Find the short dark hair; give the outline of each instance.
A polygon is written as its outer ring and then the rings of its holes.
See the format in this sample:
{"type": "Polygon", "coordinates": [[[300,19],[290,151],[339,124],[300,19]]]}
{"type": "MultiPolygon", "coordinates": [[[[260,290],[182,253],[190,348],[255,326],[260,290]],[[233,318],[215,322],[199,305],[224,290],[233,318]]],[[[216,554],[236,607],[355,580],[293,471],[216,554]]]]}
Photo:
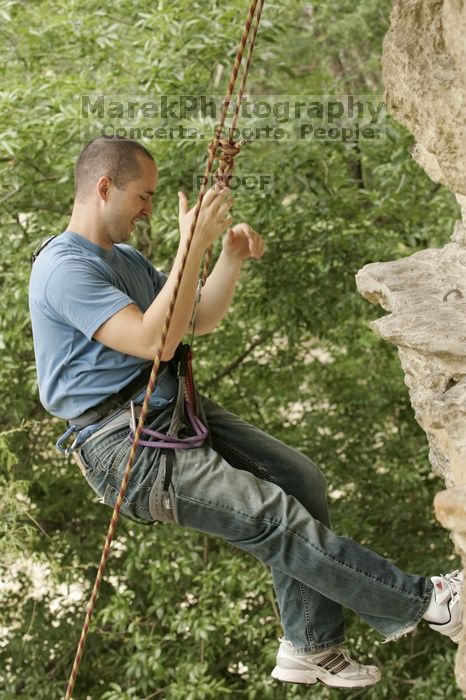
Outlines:
{"type": "Polygon", "coordinates": [[[153,156],[146,148],[136,141],[123,137],[113,136],[111,137],[98,137],[87,144],[78,157],[75,168],[75,196],[87,193],[98,179],[104,175],[110,177],[118,189],[123,189],[127,183],[139,177],[141,173],[141,167],[137,156],[140,154],[155,162],[153,156]]]}

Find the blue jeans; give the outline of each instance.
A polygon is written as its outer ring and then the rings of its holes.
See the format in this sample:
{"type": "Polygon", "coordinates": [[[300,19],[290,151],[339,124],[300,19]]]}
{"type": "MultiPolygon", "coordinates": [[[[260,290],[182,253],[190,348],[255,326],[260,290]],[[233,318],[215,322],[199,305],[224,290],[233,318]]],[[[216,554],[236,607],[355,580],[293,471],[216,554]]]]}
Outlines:
{"type": "MultiPolygon", "coordinates": [[[[344,638],[343,607],[350,608],[387,639],[395,639],[413,629],[420,620],[429,603],[433,586],[429,578],[403,573],[392,563],[349,538],[338,536],[332,531],[327,503],[325,478],[310,459],[230,413],[208,398],[202,396],[202,405],[209,429],[211,444],[191,450],[167,450],[139,448],[121,511],[123,515],[147,523],[162,520],[220,537],[257,558],[271,568],[285,638],[291,642],[299,653],[321,650],[342,642],[344,638]],[[171,483],[167,484],[168,464],[172,470],[171,483]]],[[[108,506],[114,505],[130,449],[127,415],[123,414],[90,438],[79,451],[81,466],[90,485],[108,506]]],[[[172,411],[171,407],[150,415],[146,425],[162,432],[168,429],[172,411]]]]}

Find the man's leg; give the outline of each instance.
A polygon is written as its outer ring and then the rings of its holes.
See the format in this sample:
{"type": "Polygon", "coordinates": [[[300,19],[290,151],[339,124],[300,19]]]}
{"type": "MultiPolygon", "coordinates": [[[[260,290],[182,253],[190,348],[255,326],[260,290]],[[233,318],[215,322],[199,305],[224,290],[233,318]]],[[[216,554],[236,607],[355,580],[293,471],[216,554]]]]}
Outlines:
{"type": "Polygon", "coordinates": [[[413,629],[422,617],[431,599],[432,582],[420,576],[405,574],[389,561],[360,545],[351,539],[338,536],[311,515],[295,497],[286,495],[281,487],[255,476],[247,471],[235,469],[210,447],[205,447],[194,450],[176,450],[172,482],[175,494],[174,505],[175,518],[180,525],[218,536],[259,559],[265,564],[286,574],[337,603],[353,610],[374,628],[387,637],[394,637],[413,629]]]}
{"type": "MultiPolygon", "coordinates": [[[[405,574],[387,560],[347,538],[336,536],[331,529],[311,515],[299,500],[268,479],[256,476],[250,471],[233,467],[216,451],[206,445],[200,449],[170,451],[170,464],[173,468],[172,481],[163,499],[166,519],[184,526],[218,536],[253,555],[277,572],[341,606],[349,607],[385,636],[394,638],[412,629],[432,606],[433,582],[422,577],[405,574]]],[[[333,687],[359,687],[371,685],[379,680],[380,672],[376,667],[359,665],[338,648],[308,654],[298,653],[289,642],[282,642],[272,676],[290,682],[313,683],[319,680],[333,687]]],[[[127,436],[127,428],[114,424],[87,440],[79,452],[79,462],[90,485],[109,505],[113,505],[127,460],[130,445],[127,436]]],[[[133,469],[121,512],[128,516],[152,522],[158,518],[151,505],[154,488],[161,479],[166,483],[162,466],[167,451],[140,449],[133,469]]],[[[441,578],[442,589],[452,589],[452,594],[442,606],[441,614],[429,618],[435,628],[453,638],[450,627],[457,623],[459,634],[461,615],[451,613],[459,597],[462,580],[454,574],[441,578]]],[[[171,410],[153,418],[152,428],[166,428],[171,419],[171,410]]]]}
{"type": "MultiPolygon", "coordinates": [[[[172,484],[175,492],[173,514],[178,524],[218,536],[252,554],[271,568],[288,576],[333,602],[353,610],[385,636],[395,636],[415,626],[431,600],[432,582],[421,577],[405,574],[390,562],[348,538],[338,536],[304,507],[296,497],[285,493],[281,485],[257,476],[246,470],[234,468],[217,452],[206,445],[200,449],[174,450],[172,454],[173,467],[172,484]]],[[[127,437],[127,427],[114,425],[113,429],[91,437],[79,451],[87,468],[86,478],[94,490],[111,506],[116,498],[130,447],[127,437]]],[[[132,471],[121,513],[140,519],[151,521],[150,498],[159,470],[161,451],[144,448],[140,452],[132,471]]],[[[163,430],[171,420],[171,410],[167,410],[155,417],[152,427],[163,430]]],[[[205,402],[212,424],[215,404],[205,402]]],[[[281,443],[275,441],[277,450],[281,443]]],[[[270,460],[269,469],[275,462],[270,460]]]]}
{"type": "MultiPolygon", "coordinates": [[[[310,514],[326,526],[331,527],[326,494],[325,478],[313,462],[300,452],[289,447],[230,413],[211,400],[203,397],[203,405],[208,423],[213,447],[234,468],[246,470],[281,487],[284,492],[297,498],[310,514]]],[[[342,608],[339,604],[273,566],[272,575],[281,615],[285,638],[291,642],[297,651],[311,651],[330,647],[343,641],[345,628],[342,608]]]]}

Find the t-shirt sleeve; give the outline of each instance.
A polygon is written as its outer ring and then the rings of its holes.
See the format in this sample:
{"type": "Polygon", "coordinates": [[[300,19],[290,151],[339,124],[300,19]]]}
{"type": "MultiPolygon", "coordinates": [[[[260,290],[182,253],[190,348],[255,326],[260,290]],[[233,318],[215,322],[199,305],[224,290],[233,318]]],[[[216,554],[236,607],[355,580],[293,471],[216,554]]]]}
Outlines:
{"type": "Polygon", "coordinates": [[[167,279],[167,275],[163,272],[156,269],[149,261],[145,259],[145,262],[147,266],[148,272],[152,282],[155,296],[157,296],[163,287],[167,279]]]}
{"type": "Polygon", "coordinates": [[[45,292],[45,303],[49,312],[58,319],[81,331],[90,341],[99,327],[121,309],[135,302],[126,294],[117,288],[108,281],[99,269],[85,261],[78,261],[69,259],[59,264],[50,275],[45,292]]]}
{"type": "Polygon", "coordinates": [[[158,295],[165,284],[168,278],[165,273],[155,268],[153,264],[138,250],[126,244],[118,244],[118,248],[122,250],[147,274],[151,282],[152,288],[153,288],[154,298],[158,295]]]}

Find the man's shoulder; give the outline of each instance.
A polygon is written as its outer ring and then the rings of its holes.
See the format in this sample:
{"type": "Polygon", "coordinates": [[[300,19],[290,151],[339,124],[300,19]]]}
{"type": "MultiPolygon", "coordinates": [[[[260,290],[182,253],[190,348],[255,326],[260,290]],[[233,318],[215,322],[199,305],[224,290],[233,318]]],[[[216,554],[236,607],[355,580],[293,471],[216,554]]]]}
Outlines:
{"type": "Polygon", "coordinates": [[[61,288],[71,285],[74,279],[79,279],[82,274],[102,274],[98,260],[94,260],[92,256],[86,255],[86,251],[68,239],[65,232],[54,237],[39,254],[32,266],[30,281],[30,297],[34,298],[43,299],[45,294],[52,288],[61,288]]]}
{"type": "Polygon", "coordinates": [[[57,262],[68,259],[72,260],[81,252],[78,246],[74,245],[67,235],[67,230],[59,234],[52,235],[42,240],[39,246],[39,251],[35,257],[32,268],[33,272],[39,264],[43,268],[49,267],[53,268],[57,262]]]}
{"type": "Polygon", "coordinates": [[[51,274],[58,269],[66,258],[67,254],[62,238],[63,234],[59,234],[43,239],[36,250],[40,251],[34,254],[30,280],[30,287],[45,287],[51,274]]]}

